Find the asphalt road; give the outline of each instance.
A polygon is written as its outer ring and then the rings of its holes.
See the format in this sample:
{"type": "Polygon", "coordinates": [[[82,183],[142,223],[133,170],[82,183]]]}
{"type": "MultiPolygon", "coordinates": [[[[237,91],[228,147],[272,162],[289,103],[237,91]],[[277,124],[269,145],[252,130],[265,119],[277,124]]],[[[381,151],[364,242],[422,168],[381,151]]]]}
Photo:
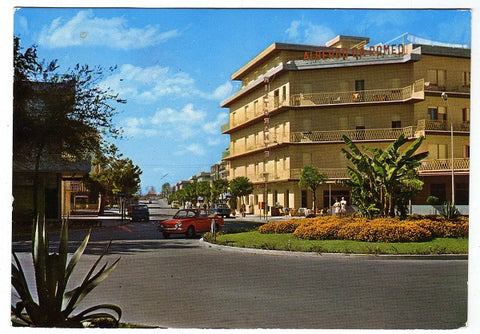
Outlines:
{"type": "MultiPolygon", "coordinates": [[[[467,319],[467,260],[432,260],[384,259],[372,256],[328,256],[261,252],[248,252],[209,246],[196,239],[186,239],[174,236],[167,240],[163,239],[151,221],[106,228],[95,229],[85,255],[71,279],[77,283],[104,247],[106,238],[114,240],[107,259],[112,261],[120,256],[121,260],[115,271],[83,301],[83,308],[103,302],[117,304],[123,309],[122,321],[171,328],[252,328],[367,329],[450,329],[464,326],[467,319]]],[[[28,242],[13,242],[14,249],[19,252],[22,262],[29,263],[28,242]]],[[[84,235],[85,231],[75,231],[70,237],[75,245],[84,235]]],[[[27,276],[33,277],[29,268],[27,276]]]]}

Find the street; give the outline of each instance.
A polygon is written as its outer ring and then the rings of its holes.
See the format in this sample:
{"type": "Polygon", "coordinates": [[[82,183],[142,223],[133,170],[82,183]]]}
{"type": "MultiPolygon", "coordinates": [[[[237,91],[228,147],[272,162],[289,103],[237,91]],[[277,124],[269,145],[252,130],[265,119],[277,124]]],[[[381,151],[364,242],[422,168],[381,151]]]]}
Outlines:
{"type": "MultiPolygon", "coordinates": [[[[122,322],[173,328],[260,328],[377,329],[450,329],[464,326],[467,319],[467,260],[430,260],[386,259],[373,256],[345,256],[290,254],[267,252],[248,252],[206,245],[198,238],[190,239],[174,236],[166,241],[155,228],[155,223],[151,221],[95,229],[83,259],[75,271],[72,280],[78,282],[101,252],[107,240],[114,240],[107,259],[113,261],[120,256],[121,260],[115,271],[83,301],[83,308],[100,303],[118,304],[123,310],[122,322]]],[[[30,261],[28,242],[16,241],[13,245],[23,263],[30,261]]],[[[77,245],[87,231],[71,231],[72,244],[77,245]]],[[[170,214],[170,209],[154,208],[155,217],[170,214]]],[[[26,275],[32,277],[31,267],[26,275]]]]}

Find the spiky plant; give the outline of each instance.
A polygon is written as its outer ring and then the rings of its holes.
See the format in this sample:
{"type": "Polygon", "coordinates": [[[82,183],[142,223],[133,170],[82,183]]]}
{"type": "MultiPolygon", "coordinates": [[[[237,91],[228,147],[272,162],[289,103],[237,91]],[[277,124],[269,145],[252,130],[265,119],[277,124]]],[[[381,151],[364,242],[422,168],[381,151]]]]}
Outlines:
{"type": "Polygon", "coordinates": [[[108,250],[111,242],[107,245],[104,253],[100,256],[91,268],[80,285],[67,292],[67,284],[74,269],[81,257],[88,243],[91,231],[87,235],[68,263],[68,223],[63,220],[58,253],[49,253],[49,242],[44,219],[42,223],[37,219],[34,228],[32,242],[32,254],[37,294],[37,301],[33,298],[28,286],[25,274],[18,257],[13,253],[14,262],[12,262],[12,284],[18,295],[20,301],[12,306],[12,321],[14,325],[40,327],[83,327],[86,323],[100,319],[108,319],[118,326],[122,311],[117,305],[103,304],[91,307],[75,315],[72,314],[80,302],[114,270],[120,259],[109,266],[107,262],[95,273],[96,268],[108,250]]]}

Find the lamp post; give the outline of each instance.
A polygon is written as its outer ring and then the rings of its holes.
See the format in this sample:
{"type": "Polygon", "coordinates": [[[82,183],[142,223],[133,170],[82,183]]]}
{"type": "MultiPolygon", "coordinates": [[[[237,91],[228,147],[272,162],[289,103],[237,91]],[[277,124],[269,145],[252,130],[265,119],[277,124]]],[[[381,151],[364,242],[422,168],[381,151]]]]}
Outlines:
{"type": "MultiPolygon", "coordinates": [[[[455,205],[455,194],[454,173],[454,148],[453,143],[454,145],[453,138],[453,123],[451,120],[451,127],[450,131],[451,141],[451,192],[452,190],[451,199],[452,205],[455,205]]],[[[447,113],[448,111],[448,96],[446,92],[442,92],[441,97],[446,103],[447,105],[447,113]]]]}

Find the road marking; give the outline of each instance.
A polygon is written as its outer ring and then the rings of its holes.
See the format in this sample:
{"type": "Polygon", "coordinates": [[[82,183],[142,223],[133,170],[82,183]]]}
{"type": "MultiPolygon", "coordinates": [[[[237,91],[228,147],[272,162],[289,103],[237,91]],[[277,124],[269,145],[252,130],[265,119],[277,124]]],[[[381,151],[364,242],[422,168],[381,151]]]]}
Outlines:
{"type": "Polygon", "coordinates": [[[120,228],[128,232],[132,232],[132,230],[125,226],[117,226],[120,228]]]}

